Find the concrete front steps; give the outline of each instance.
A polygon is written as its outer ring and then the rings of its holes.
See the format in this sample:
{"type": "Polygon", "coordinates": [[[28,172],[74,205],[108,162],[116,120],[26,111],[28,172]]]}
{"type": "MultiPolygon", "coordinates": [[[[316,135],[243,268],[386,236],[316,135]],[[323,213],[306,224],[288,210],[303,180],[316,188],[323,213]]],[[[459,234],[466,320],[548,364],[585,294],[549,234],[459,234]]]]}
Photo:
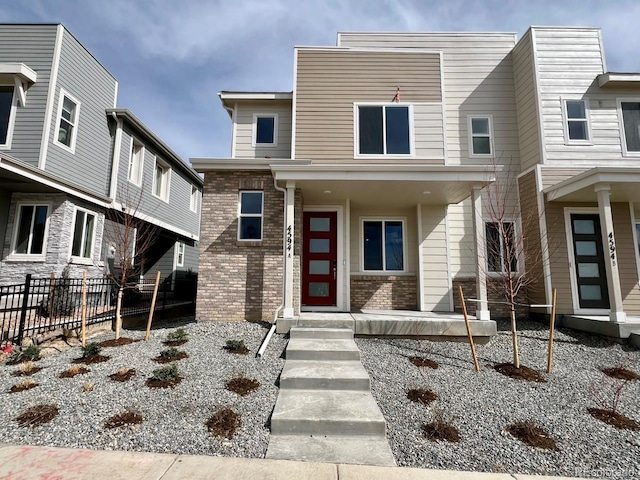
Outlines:
{"type": "Polygon", "coordinates": [[[370,379],[360,360],[360,353],[353,339],[353,330],[344,328],[323,328],[293,327],[286,353],[286,362],[280,378],[280,390],[271,420],[271,434],[266,458],[323,462],[394,466],[395,462],[385,436],[386,423],[370,391],[370,379]]]}

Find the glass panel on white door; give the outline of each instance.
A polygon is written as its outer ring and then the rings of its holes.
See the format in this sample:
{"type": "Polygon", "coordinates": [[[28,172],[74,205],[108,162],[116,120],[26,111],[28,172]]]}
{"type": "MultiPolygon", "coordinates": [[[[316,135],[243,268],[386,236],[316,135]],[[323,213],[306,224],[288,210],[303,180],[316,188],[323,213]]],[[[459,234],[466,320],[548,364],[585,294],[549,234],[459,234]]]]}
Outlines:
{"type": "Polygon", "coordinates": [[[576,241],[576,255],[583,256],[596,256],[597,252],[596,241],[576,241]]]}

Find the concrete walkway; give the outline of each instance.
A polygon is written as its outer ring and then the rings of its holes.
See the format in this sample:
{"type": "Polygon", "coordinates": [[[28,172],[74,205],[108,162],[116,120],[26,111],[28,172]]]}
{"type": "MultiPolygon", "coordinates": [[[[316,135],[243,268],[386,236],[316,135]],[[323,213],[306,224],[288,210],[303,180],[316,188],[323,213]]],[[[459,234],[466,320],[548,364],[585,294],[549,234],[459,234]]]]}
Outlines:
{"type": "Polygon", "coordinates": [[[369,377],[360,360],[360,352],[353,338],[353,330],[346,328],[327,328],[293,327],[290,332],[291,336],[286,352],[286,361],[280,379],[280,390],[271,419],[271,433],[266,457],[272,459],[393,466],[395,461],[386,438],[386,422],[371,393],[369,377]]]}
{"type": "Polygon", "coordinates": [[[389,467],[381,467],[257,459],[199,456],[113,451],[100,451],[29,446],[0,446],[0,480],[32,480],[36,479],[59,480],[214,480],[262,479],[279,480],[432,480],[557,480],[567,477],[555,477],[450,471],[389,467]]]}

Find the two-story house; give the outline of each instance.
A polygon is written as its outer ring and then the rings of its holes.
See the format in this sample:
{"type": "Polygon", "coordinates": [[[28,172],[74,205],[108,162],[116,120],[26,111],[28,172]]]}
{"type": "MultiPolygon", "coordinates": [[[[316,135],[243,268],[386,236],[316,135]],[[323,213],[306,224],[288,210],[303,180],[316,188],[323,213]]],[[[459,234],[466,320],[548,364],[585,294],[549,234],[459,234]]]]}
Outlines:
{"type": "Polygon", "coordinates": [[[72,276],[78,277],[86,269],[90,276],[102,276],[119,246],[104,232],[115,229],[116,213],[132,214],[154,227],[154,245],[146,252],[142,273],[147,274],[161,269],[163,276],[175,276],[177,272],[197,269],[200,199],[203,180],[173,151],[128,110],[117,108],[118,82],[64,26],[57,24],[7,24],[0,27],[0,284],[21,283],[27,273],[42,277],[60,273],[69,264],[72,276]]]}

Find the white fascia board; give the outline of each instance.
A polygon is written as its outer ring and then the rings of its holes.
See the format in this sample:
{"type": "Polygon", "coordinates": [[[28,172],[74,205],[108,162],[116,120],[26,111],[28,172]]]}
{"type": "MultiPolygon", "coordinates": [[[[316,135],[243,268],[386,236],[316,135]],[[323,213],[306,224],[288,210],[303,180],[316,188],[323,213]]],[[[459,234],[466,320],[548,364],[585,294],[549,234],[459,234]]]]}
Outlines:
{"type": "Polygon", "coordinates": [[[19,77],[23,81],[33,83],[35,83],[37,79],[37,73],[32,69],[26,65],[22,63],[0,63],[0,75],[11,75],[19,77]]]}
{"type": "Polygon", "coordinates": [[[612,167],[606,168],[596,167],[543,190],[549,201],[557,200],[582,189],[596,185],[598,183],[608,183],[612,184],[619,183],[640,183],[640,168],[618,168],[612,167]]]}
{"type": "Polygon", "coordinates": [[[222,91],[217,94],[222,101],[229,100],[290,100],[294,97],[292,92],[228,92],[222,91]]]}
{"type": "Polygon", "coordinates": [[[310,164],[310,160],[277,159],[271,158],[246,159],[230,158],[189,158],[190,162],[195,170],[200,173],[208,171],[225,170],[270,170],[273,166],[281,164],[302,166],[310,164]]]}
{"type": "Polygon", "coordinates": [[[598,83],[599,87],[612,86],[622,83],[627,83],[634,84],[640,86],[640,73],[605,73],[597,76],[598,83]]]}

